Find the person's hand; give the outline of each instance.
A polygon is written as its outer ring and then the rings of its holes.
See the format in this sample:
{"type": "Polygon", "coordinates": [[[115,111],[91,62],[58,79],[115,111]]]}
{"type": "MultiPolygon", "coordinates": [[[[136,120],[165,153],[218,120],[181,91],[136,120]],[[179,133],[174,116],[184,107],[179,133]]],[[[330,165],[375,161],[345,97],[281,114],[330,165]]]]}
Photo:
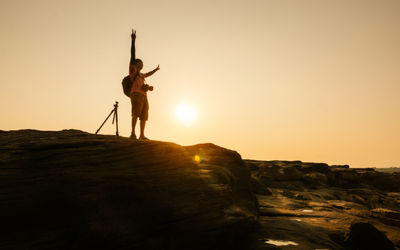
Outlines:
{"type": "Polygon", "coordinates": [[[134,41],[136,38],[136,31],[132,29],[131,39],[132,38],[134,41]]]}

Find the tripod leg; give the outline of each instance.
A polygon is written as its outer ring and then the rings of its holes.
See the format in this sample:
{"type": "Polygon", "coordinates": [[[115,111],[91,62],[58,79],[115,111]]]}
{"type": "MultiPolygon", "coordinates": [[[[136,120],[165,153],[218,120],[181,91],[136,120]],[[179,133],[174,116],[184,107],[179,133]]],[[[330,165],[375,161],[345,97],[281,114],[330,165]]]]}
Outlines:
{"type": "Polygon", "coordinates": [[[116,136],[119,136],[118,125],[118,113],[116,108],[115,112],[116,122],[116,136]]]}
{"type": "Polygon", "coordinates": [[[100,130],[104,124],[105,124],[108,119],[113,113],[115,110],[116,109],[113,109],[104,121],[96,132],[95,134],[97,134],[100,130]]]}
{"type": "Polygon", "coordinates": [[[116,121],[116,136],[119,136],[118,127],[118,116],[117,109],[115,109],[115,110],[112,123],[114,124],[114,121],[116,121]]]}

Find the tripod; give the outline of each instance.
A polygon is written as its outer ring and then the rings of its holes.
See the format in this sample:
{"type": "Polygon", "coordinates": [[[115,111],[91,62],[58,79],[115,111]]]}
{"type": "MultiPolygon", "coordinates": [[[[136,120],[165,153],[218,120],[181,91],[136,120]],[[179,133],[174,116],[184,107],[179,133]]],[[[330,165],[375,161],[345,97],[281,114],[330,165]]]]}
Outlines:
{"type": "Polygon", "coordinates": [[[101,125],[99,129],[97,130],[95,134],[97,134],[100,130],[102,127],[106,122],[111,115],[114,114],[113,117],[112,123],[113,125],[115,120],[116,122],[116,136],[119,136],[118,127],[118,115],[117,111],[118,107],[118,101],[116,101],[114,105],[114,108],[107,117],[101,125]]]}

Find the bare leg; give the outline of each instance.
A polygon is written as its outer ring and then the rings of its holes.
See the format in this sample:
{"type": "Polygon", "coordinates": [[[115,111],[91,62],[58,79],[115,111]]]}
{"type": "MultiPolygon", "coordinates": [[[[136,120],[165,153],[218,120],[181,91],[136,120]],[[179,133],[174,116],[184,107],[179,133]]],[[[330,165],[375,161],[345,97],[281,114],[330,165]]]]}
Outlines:
{"type": "Polygon", "coordinates": [[[136,115],[132,115],[132,120],[131,124],[132,122],[132,126],[131,139],[132,137],[136,138],[135,129],[138,117],[136,115]]]}
{"type": "Polygon", "coordinates": [[[146,120],[140,120],[140,137],[138,138],[143,139],[147,139],[144,135],[145,126],[146,124],[146,120]]]}

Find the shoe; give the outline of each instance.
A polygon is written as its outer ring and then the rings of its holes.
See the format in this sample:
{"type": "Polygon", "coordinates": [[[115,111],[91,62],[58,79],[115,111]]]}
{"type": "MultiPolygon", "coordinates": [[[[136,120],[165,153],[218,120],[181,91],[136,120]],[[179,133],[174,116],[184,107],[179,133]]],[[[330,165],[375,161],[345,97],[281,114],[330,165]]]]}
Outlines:
{"type": "Polygon", "coordinates": [[[128,138],[135,140],[137,139],[136,135],[134,134],[130,134],[132,135],[128,138]]]}
{"type": "Polygon", "coordinates": [[[140,140],[150,140],[148,138],[144,136],[140,136],[139,139],[140,140]]]}

